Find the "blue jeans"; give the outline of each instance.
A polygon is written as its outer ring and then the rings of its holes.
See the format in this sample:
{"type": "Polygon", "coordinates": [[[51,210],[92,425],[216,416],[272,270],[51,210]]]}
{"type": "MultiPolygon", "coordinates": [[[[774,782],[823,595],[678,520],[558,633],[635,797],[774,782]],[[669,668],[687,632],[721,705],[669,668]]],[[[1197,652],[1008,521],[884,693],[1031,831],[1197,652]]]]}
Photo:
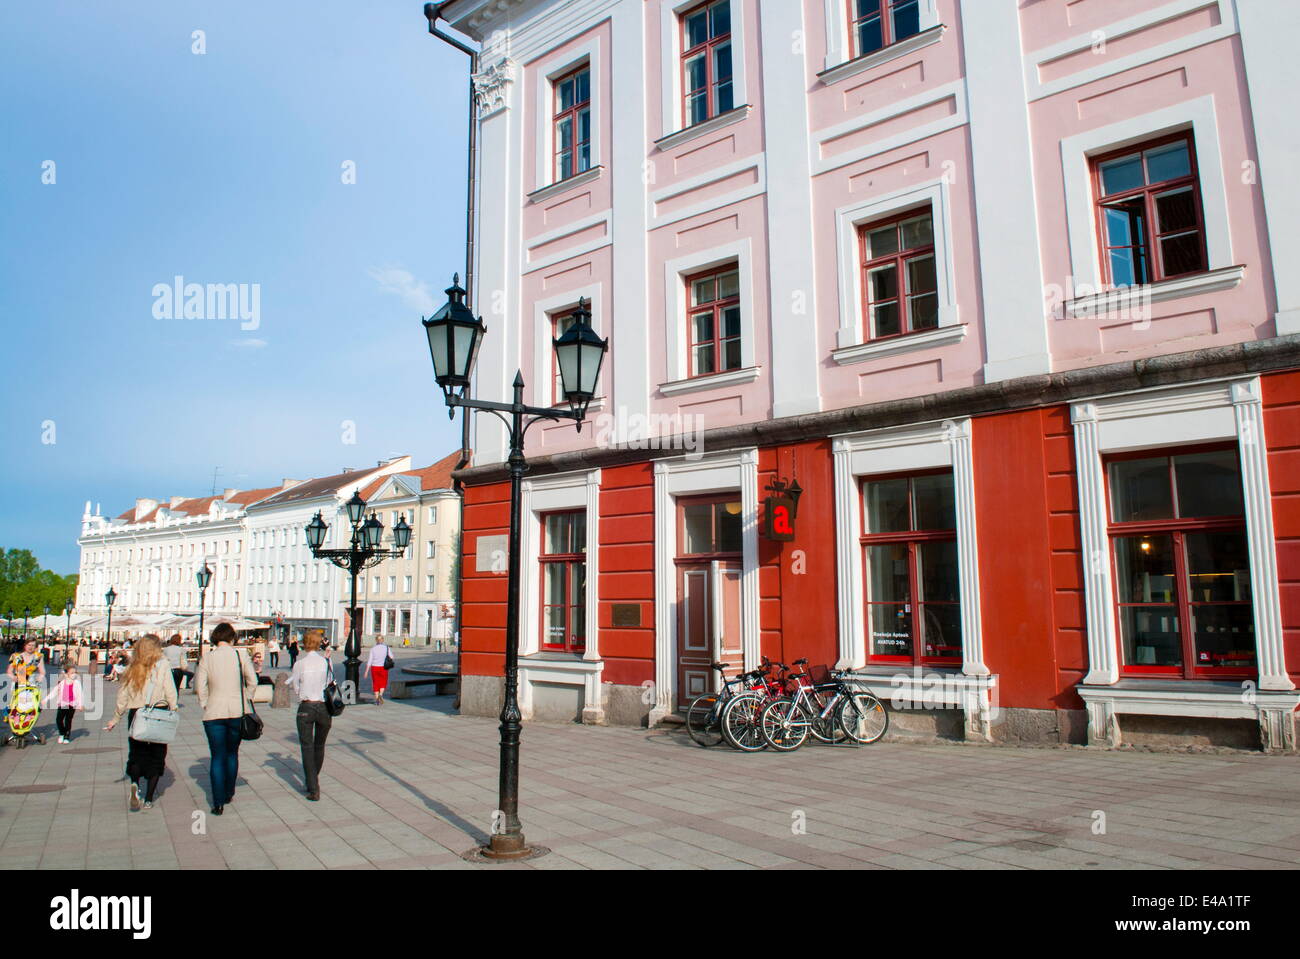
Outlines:
{"type": "Polygon", "coordinates": [[[238,752],[240,741],[240,718],[205,720],[203,724],[211,755],[210,774],[213,806],[224,805],[233,799],[238,772],[238,752]]]}

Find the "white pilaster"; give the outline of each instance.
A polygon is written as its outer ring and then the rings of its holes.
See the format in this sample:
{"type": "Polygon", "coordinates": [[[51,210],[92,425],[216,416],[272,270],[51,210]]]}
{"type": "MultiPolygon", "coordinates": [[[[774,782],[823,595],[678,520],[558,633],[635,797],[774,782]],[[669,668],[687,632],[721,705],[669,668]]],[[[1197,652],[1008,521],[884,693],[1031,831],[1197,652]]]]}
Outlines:
{"type": "Polygon", "coordinates": [[[833,445],[836,529],[837,602],[839,657],[836,668],[859,668],[865,664],[865,646],[858,638],[863,636],[862,613],[853,584],[861,582],[861,551],[855,535],[857,524],[852,518],[858,514],[857,493],[851,470],[851,447],[846,439],[836,439],[833,445]]]}
{"type": "MultiPolygon", "coordinates": [[[[967,675],[986,676],[991,674],[983,659],[981,610],[979,602],[979,553],[976,522],[976,511],[971,424],[969,418],[958,422],[945,423],[945,438],[952,444],[952,460],[957,531],[957,542],[961,597],[963,673],[967,675]]],[[[987,716],[987,692],[982,714],[987,716]]],[[[967,713],[981,712],[973,709],[967,713]]]]}
{"type": "MultiPolygon", "coordinates": [[[[673,537],[655,535],[655,664],[654,703],[649,713],[648,725],[652,727],[672,712],[673,678],[675,667],[675,633],[676,585],[673,573],[673,537]]],[[[665,516],[673,517],[673,502],[668,490],[667,462],[655,462],[654,475],[654,504],[656,534],[662,527],[665,516]]],[[[675,517],[667,521],[675,523],[675,517]]]]}
{"type": "Polygon", "coordinates": [[[759,610],[758,509],[758,454],[756,449],[743,451],[740,457],[740,488],[743,520],[741,598],[742,646],[744,670],[756,670],[761,659],[759,610]]]}
{"type": "MultiPolygon", "coordinates": [[[[1107,524],[1107,512],[1104,474],[1101,459],[1098,413],[1095,404],[1085,403],[1072,407],[1085,581],[1085,606],[1090,670],[1082,682],[1087,685],[1108,685],[1119,681],[1118,647],[1113,614],[1113,592],[1107,524]]],[[[1106,734],[1105,717],[1090,713],[1090,738],[1106,734]]]]}

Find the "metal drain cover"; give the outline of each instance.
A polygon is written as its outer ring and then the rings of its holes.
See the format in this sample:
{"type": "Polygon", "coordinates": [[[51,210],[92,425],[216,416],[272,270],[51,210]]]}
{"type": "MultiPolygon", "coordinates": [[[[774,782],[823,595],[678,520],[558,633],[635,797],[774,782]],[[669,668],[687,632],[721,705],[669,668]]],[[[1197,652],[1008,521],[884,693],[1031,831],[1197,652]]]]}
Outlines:
{"type": "Polygon", "coordinates": [[[96,754],[114,752],[119,752],[120,750],[114,747],[83,747],[69,750],[63,750],[62,754],[83,755],[96,754]]]}
{"type": "Polygon", "coordinates": [[[49,785],[36,785],[5,787],[0,788],[0,793],[9,794],[17,794],[21,795],[28,794],[47,793],[61,791],[65,789],[64,785],[51,784],[49,785]]]}

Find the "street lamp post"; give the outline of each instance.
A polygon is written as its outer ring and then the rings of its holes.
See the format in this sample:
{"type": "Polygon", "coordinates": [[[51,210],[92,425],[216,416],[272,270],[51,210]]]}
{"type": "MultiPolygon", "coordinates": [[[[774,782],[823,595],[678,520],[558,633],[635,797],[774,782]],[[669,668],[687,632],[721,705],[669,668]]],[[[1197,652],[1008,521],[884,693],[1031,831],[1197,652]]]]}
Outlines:
{"type": "Polygon", "coordinates": [[[201,660],[204,648],[204,637],[203,628],[205,609],[205,595],[211,579],[212,572],[205,560],[203,566],[196,574],[196,580],[200,594],[199,646],[198,651],[201,660]]]}
{"type": "Polygon", "coordinates": [[[107,608],[107,623],[105,636],[110,648],[111,646],[111,623],[112,609],[116,599],[117,595],[111,586],[105,595],[105,599],[107,608]]]}
{"type": "Polygon", "coordinates": [[[30,613],[30,608],[25,606],[23,610],[24,620],[24,627],[22,637],[24,641],[27,639],[28,629],[28,624],[30,613]]]}
{"type": "Polygon", "coordinates": [[[45,642],[48,624],[48,619],[51,612],[51,607],[49,603],[44,603],[44,617],[42,629],[42,645],[45,642]]]}
{"type": "Polygon", "coordinates": [[[360,573],[386,559],[400,558],[408,548],[412,531],[403,514],[393,528],[392,549],[380,548],[384,526],[374,514],[364,520],[366,503],[356,490],[345,506],[352,532],[348,548],[323,549],[329,527],[319,510],[305,529],[306,540],[314,558],[327,560],[350,575],[349,631],[345,649],[345,679],[359,703],[360,673],[360,631],[357,620],[357,578],[360,573]]]}
{"type": "Polygon", "coordinates": [[[491,412],[503,421],[509,432],[509,453],[507,464],[511,487],[505,651],[505,696],[501,716],[499,807],[503,822],[477,854],[489,860],[504,861],[521,859],[536,853],[526,844],[518,814],[518,770],[522,718],[518,703],[518,650],[520,643],[520,566],[521,482],[527,467],[523,447],[528,427],[539,421],[574,420],[579,431],[595,391],[608,343],[591,329],[591,313],[580,299],[570,328],[552,342],[568,407],[530,407],[523,403],[524,379],[518,370],[513,383],[513,402],[505,403],[469,399],[473,367],[485,327],[464,302],[466,293],[456,276],[447,291],[448,301],[435,315],[423,320],[438,386],[443,390],[450,417],[454,418],[456,408],[491,412]]]}
{"type": "Polygon", "coordinates": [[[14,615],[11,608],[5,612],[5,637],[7,641],[11,632],[14,615]]]}
{"type": "Polygon", "coordinates": [[[66,624],[65,631],[65,647],[63,661],[66,665],[70,640],[70,621],[71,613],[74,607],[74,601],[70,596],[65,603],[66,624]]]}

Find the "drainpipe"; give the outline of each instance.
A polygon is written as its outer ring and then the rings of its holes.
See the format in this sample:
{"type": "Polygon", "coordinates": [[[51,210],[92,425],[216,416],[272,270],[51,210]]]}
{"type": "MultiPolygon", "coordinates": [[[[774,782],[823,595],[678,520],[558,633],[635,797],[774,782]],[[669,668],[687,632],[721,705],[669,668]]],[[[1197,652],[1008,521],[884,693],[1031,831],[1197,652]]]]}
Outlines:
{"type": "MultiPolygon", "coordinates": [[[[478,115],[473,78],[479,71],[479,53],[454,37],[440,30],[437,25],[442,9],[450,0],[440,3],[426,3],[423,8],[430,34],[469,56],[470,65],[467,177],[467,210],[465,279],[466,301],[473,310],[475,283],[475,235],[478,115]]],[[[453,639],[456,643],[456,697],[453,707],[459,709],[461,705],[461,591],[459,582],[454,584],[454,614],[452,626],[453,639]]],[[[458,568],[460,582],[464,580],[464,499],[463,486],[459,479],[453,479],[453,487],[459,498],[458,536],[460,549],[458,568]]],[[[454,469],[458,472],[471,462],[468,412],[463,410],[461,455],[454,469]]]]}

